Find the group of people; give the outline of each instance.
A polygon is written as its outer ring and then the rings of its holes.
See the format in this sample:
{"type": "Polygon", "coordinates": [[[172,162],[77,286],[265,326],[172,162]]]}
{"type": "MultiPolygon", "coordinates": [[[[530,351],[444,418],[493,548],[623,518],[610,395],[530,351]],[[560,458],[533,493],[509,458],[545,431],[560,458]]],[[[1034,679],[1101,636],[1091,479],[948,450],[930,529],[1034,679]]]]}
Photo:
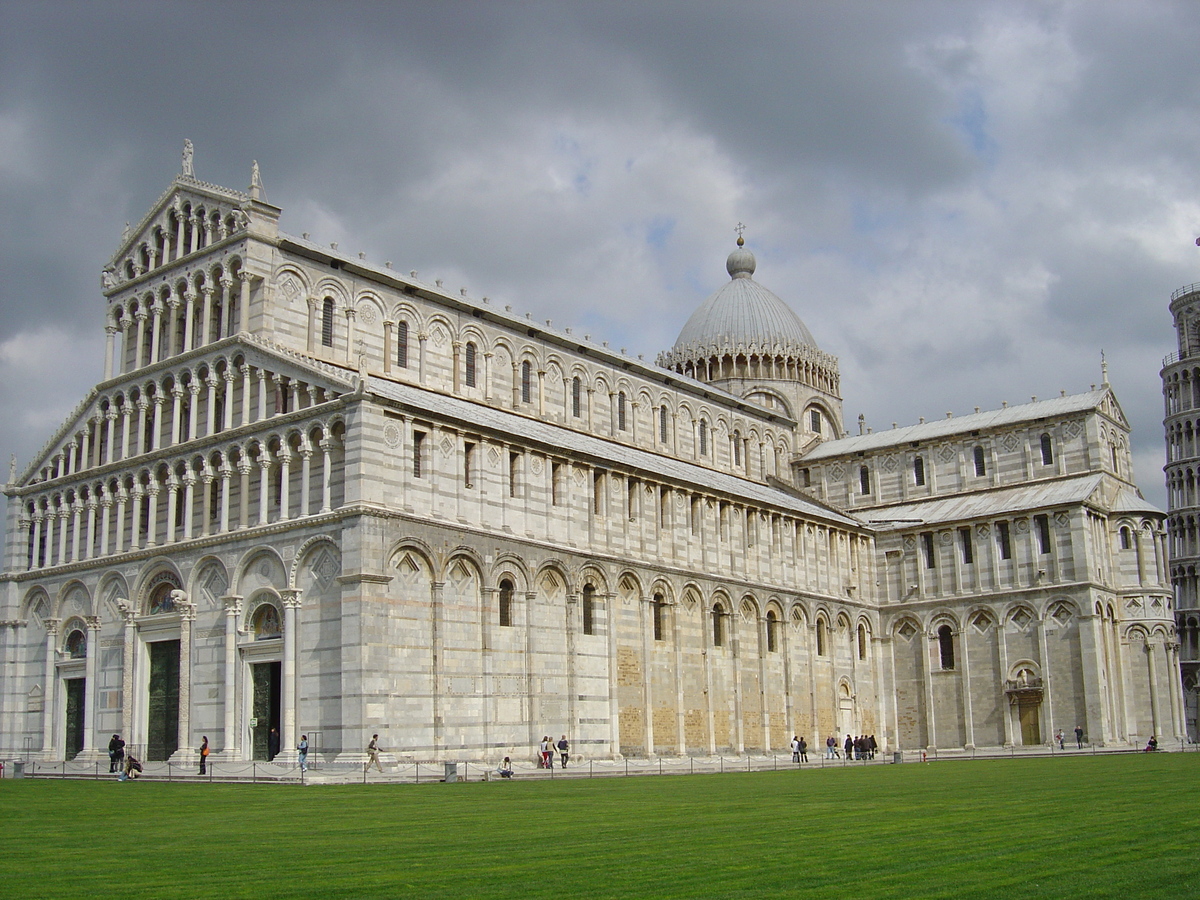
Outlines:
{"type": "Polygon", "coordinates": [[[143,770],[142,763],[130,752],[126,752],[126,744],[119,734],[113,734],[108,746],[108,751],[110,759],[110,774],[117,774],[120,781],[124,781],[139,777],[143,770]]]}
{"type": "Polygon", "coordinates": [[[569,757],[569,743],[564,733],[556,744],[548,735],[544,736],[539,746],[538,768],[554,769],[554,755],[556,748],[561,757],[561,768],[567,768],[569,757]]]}
{"type": "MultiPolygon", "coordinates": [[[[1074,733],[1078,749],[1083,749],[1084,745],[1084,732],[1081,726],[1076,725],[1074,729],[1074,733]]],[[[1058,729],[1055,734],[1055,740],[1058,744],[1060,750],[1065,749],[1065,736],[1062,729],[1058,729]]]]}
{"type": "Polygon", "coordinates": [[[835,735],[829,735],[826,740],[826,759],[843,758],[839,750],[844,751],[846,760],[874,760],[878,745],[874,735],[866,735],[852,736],[848,733],[839,748],[839,743],[835,735]]]}
{"type": "Polygon", "coordinates": [[[794,735],[791,743],[792,757],[792,761],[798,763],[803,762],[807,762],[807,743],[804,738],[794,735]]]}

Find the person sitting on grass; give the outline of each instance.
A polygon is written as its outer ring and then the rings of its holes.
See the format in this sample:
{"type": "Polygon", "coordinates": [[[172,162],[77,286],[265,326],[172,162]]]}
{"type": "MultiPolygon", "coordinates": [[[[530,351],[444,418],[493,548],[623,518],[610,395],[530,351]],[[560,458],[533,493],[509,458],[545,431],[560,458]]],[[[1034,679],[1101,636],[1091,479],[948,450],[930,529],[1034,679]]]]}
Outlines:
{"type": "Polygon", "coordinates": [[[497,769],[497,773],[503,778],[510,779],[513,775],[513,771],[510,757],[506,756],[503,761],[497,769]]]}

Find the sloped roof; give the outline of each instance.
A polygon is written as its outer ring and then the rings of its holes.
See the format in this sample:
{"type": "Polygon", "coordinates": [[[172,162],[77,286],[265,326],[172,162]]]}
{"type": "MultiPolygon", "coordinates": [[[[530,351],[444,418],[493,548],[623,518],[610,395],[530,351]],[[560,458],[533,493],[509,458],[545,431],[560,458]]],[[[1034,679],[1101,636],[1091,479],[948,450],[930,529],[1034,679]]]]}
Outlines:
{"type": "Polygon", "coordinates": [[[1009,426],[1028,421],[1058,418],[1094,410],[1102,406],[1105,397],[1112,393],[1105,387],[1082,393],[1006,407],[1000,409],[933,421],[823,442],[803,457],[806,462],[838,457],[916,442],[923,442],[1009,426]]]}

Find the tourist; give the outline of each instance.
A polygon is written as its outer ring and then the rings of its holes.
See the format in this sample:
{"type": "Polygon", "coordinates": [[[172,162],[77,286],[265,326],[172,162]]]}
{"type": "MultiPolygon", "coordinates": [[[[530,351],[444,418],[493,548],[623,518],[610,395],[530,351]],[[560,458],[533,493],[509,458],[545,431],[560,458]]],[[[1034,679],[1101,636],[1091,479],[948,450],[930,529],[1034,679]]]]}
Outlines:
{"type": "Polygon", "coordinates": [[[207,736],[202,736],[202,742],[199,749],[200,764],[199,765],[199,774],[202,775],[206,774],[207,759],[209,754],[209,744],[207,736]]]}
{"type": "Polygon", "coordinates": [[[807,762],[807,744],[805,738],[801,737],[799,740],[798,749],[801,762],[807,762]]]}
{"type": "Polygon", "coordinates": [[[118,780],[125,781],[139,777],[143,771],[142,763],[131,753],[127,753],[125,757],[125,764],[118,780]]]}
{"type": "Polygon", "coordinates": [[[1146,746],[1144,750],[1148,752],[1151,751],[1156,751],[1158,747],[1158,743],[1156,737],[1152,735],[1149,739],[1146,746]]]}
{"type": "Polygon", "coordinates": [[[1065,737],[1063,732],[1061,728],[1056,731],[1054,736],[1054,740],[1058,743],[1060,751],[1065,749],[1064,742],[1065,737]]]}
{"type": "Polygon", "coordinates": [[[119,734],[113,734],[108,746],[108,751],[110,758],[110,773],[119,773],[122,768],[122,762],[125,754],[124,753],[125,742],[120,738],[119,734]]]}
{"type": "Polygon", "coordinates": [[[498,767],[497,772],[502,778],[511,779],[513,775],[513,770],[510,757],[506,756],[500,766],[498,767]]]}
{"type": "Polygon", "coordinates": [[[868,736],[867,741],[868,744],[869,758],[873,760],[875,756],[878,745],[874,735],[873,734],[868,736]]]}
{"type": "Polygon", "coordinates": [[[378,742],[379,734],[374,734],[367,747],[367,751],[368,759],[365,767],[365,771],[369,770],[370,766],[374,763],[380,773],[384,773],[380,762],[378,742]]]}
{"type": "Polygon", "coordinates": [[[569,755],[569,745],[565,734],[563,734],[557,744],[557,747],[561,757],[561,768],[565,769],[567,767],[569,755]]]}
{"type": "Polygon", "coordinates": [[[300,769],[302,773],[307,771],[307,758],[309,746],[306,735],[302,735],[301,740],[297,748],[299,754],[298,759],[300,769]]]}
{"type": "Polygon", "coordinates": [[[847,734],[845,739],[843,748],[845,753],[845,760],[853,760],[854,743],[850,734],[847,734]]]}
{"type": "Polygon", "coordinates": [[[280,748],[280,736],[277,728],[272,727],[268,735],[268,761],[272,760],[279,754],[280,748]]]}
{"type": "Polygon", "coordinates": [[[826,759],[830,759],[835,758],[837,752],[836,749],[836,741],[833,735],[827,736],[826,745],[827,750],[826,753],[826,759]]]}
{"type": "Polygon", "coordinates": [[[795,763],[799,763],[800,759],[800,744],[798,736],[794,735],[791,741],[792,761],[795,763]]]}
{"type": "Polygon", "coordinates": [[[540,767],[552,769],[553,765],[552,748],[552,744],[548,735],[544,735],[539,747],[540,759],[540,767]]]}
{"type": "Polygon", "coordinates": [[[1083,737],[1084,733],[1082,727],[1077,724],[1074,730],[1078,749],[1083,749],[1083,737]]]}

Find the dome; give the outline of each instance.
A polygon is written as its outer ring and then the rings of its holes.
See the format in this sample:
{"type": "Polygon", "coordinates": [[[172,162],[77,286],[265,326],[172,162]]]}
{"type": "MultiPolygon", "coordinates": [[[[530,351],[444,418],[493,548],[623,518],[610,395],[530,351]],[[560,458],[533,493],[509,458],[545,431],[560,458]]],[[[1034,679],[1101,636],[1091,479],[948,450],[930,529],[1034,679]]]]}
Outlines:
{"type": "Polygon", "coordinates": [[[801,348],[818,349],[814,338],[797,314],[783,300],[752,279],[757,264],[753,253],[740,245],[727,258],[727,269],[732,279],[708,298],[692,315],[682,329],[671,351],[672,356],[690,356],[696,351],[706,354],[718,347],[726,351],[753,350],[793,353],[801,348]]]}

